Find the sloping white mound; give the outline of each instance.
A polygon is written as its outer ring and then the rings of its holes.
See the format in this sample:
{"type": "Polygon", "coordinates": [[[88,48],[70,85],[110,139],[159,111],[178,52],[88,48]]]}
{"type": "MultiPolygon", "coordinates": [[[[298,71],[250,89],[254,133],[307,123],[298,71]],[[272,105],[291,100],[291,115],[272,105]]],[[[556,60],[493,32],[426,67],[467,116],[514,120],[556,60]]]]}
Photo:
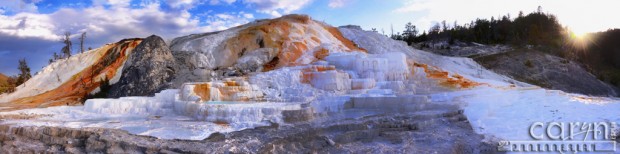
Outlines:
{"type": "Polygon", "coordinates": [[[75,73],[76,74],[95,63],[106,51],[99,48],[78,54],[66,59],[61,59],[45,67],[40,71],[36,73],[33,77],[23,84],[17,87],[15,92],[11,93],[5,94],[0,95],[0,103],[6,103],[12,100],[19,98],[27,97],[37,95],[56,88],[67,81],[71,79],[75,73]]]}
{"type": "Polygon", "coordinates": [[[523,83],[495,73],[483,67],[470,58],[458,57],[451,57],[443,56],[420,50],[418,50],[408,46],[404,41],[397,41],[375,32],[367,31],[354,27],[341,27],[338,29],[342,32],[343,36],[352,41],[362,48],[366,49],[370,53],[377,54],[387,52],[401,52],[407,55],[407,57],[416,62],[425,64],[437,67],[449,72],[459,74],[465,77],[465,78],[484,83],[491,83],[497,85],[501,85],[516,84],[524,86],[528,84],[523,83]]]}

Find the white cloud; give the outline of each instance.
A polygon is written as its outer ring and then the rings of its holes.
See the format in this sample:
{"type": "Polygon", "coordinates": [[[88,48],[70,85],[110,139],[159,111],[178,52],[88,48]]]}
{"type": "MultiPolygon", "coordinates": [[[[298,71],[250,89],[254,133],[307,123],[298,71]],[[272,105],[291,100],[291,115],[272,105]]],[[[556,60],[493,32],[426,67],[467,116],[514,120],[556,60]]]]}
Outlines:
{"type": "Polygon", "coordinates": [[[349,0],[330,0],[328,4],[329,7],[332,8],[338,8],[343,7],[347,2],[348,4],[349,0]]]}
{"type": "Polygon", "coordinates": [[[253,19],[254,18],[253,14],[247,13],[242,13],[245,18],[249,19],[253,19]]]}
{"type": "Polygon", "coordinates": [[[100,6],[105,5],[113,7],[126,7],[130,6],[130,4],[131,0],[92,0],[93,5],[96,6],[100,6]]]}
{"type": "Polygon", "coordinates": [[[209,0],[209,4],[212,5],[217,5],[221,3],[222,2],[226,3],[227,4],[231,4],[237,1],[235,0],[209,0]]]}
{"type": "Polygon", "coordinates": [[[1,10],[3,10],[0,14],[2,14],[6,12],[36,12],[38,11],[38,7],[35,4],[41,2],[41,0],[2,0],[4,1],[0,2],[0,8],[4,8],[1,10]]]}
{"type": "Polygon", "coordinates": [[[12,16],[8,16],[0,15],[0,35],[4,35],[17,37],[22,38],[31,37],[38,38],[46,40],[53,40],[60,39],[51,31],[57,27],[53,24],[52,25],[52,20],[49,16],[37,14],[29,13],[20,13],[12,16]]]}
{"type": "Polygon", "coordinates": [[[30,64],[34,71],[47,64],[47,60],[53,52],[59,51],[61,45],[59,35],[68,30],[77,35],[82,32],[87,32],[86,45],[95,48],[107,43],[112,43],[125,38],[146,37],[153,34],[158,35],[167,40],[177,37],[197,33],[221,30],[246,23],[255,18],[252,14],[243,12],[221,13],[216,15],[210,12],[200,16],[191,14],[179,3],[179,9],[163,11],[160,6],[167,4],[153,3],[142,3],[139,8],[130,8],[128,1],[107,0],[98,2],[97,5],[85,8],[62,8],[48,14],[31,13],[25,12],[9,15],[0,14],[0,48],[0,52],[8,52],[6,56],[1,56],[0,61],[15,61],[8,63],[0,63],[0,71],[11,73],[16,70],[17,58],[28,57],[30,64]]]}
{"type": "Polygon", "coordinates": [[[275,17],[283,16],[281,15],[284,14],[288,14],[292,12],[300,9],[311,2],[311,0],[243,0],[243,3],[246,4],[251,7],[256,9],[257,11],[258,12],[271,15],[275,17]]]}
{"type": "Polygon", "coordinates": [[[192,0],[165,0],[167,4],[174,8],[178,8],[183,6],[190,5],[195,2],[192,0]]]}
{"type": "Polygon", "coordinates": [[[234,13],[221,13],[213,15],[209,15],[206,17],[205,24],[210,25],[208,29],[212,31],[217,30],[224,30],[228,28],[238,26],[248,22],[254,18],[255,17],[251,14],[242,12],[237,12],[239,13],[232,12],[234,13]]]}
{"type": "Polygon", "coordinates": [[[108,4],[112,6],[122,7],[126,7],[130,5],[131,0],[108,0],[108,4]]]}
{"type": "MultiPolygon", "coordinates": [[[[69,31],[75,33],[84,31],[88,32],[89,38],[96,39],[98,43],[106,43],[130,37],[143,37],[154,34],[169,38],[196,33],[222,29],[222,26],[226,28],[245,23],[254,18],[252,14],[242,12],[236,13],[222,13],[211,16],[208,22],[218,23],[213,21],[225,20],[227,24],[207,25],[200,24],[200,20],[193,17],[189,12],[185,10],[165,12],[160,9],[159,4],[151,4],[142,8],[129,9],[128,0],[108,0],[104,5],[112,5],[116,7],[107,8],[100,6],[95,6],[82,9],[62,8],[50,14],[20,13],[10,16],[0,15],[0,34],[13,37],[29,37],[38,38],[46,40],[59,40],[59,34],[65,31],[69,31]]],[[[181,3],[187,3],[187,1],[181,3]]]]}
{"type": "Polygon", "coordinates": [[[234,17],[231,15],[222,13],[220,14],[216,14],[216,16],[222,19],[231,19],[234,17]]]}

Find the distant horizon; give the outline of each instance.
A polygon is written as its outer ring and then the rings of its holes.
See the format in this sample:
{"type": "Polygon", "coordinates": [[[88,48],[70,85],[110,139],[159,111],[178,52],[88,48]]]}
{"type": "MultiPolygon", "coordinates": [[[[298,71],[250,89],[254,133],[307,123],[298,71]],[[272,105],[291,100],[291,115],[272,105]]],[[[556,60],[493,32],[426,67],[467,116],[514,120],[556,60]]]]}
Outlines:
{"type": "Polygon", "coordinates": [[[411,22],[422,32],[429,29],[432,25],[444,20],[451,25],[456,21],[460,26],[477,18],[484,19],[496,18],[509,14],[513,20],[521,10],[525,15],[534,11],[541,5],[543,12],[556,15],[561,24],[579,33],[598,32],[620,27],[620,21],[614,20],[614,15],[620,14],[620,10],[613,8],[620,3],[611,0],[597,1],[596,2],[571,0],[567,1],[555,1],[532,0],[510,1],[474,0],[470,1],[446,0],[399,0],[392,3],[376,0],[365,1],[357,0],[306,0],[296,1],[292,0],[272,1],[240,0],[198,0],[176,1],[140,0],[71,0],[61,2],[48,0],[33,1],[21,0],[11,0],[0,5],[0,73],[10,76],[17,74],[17,60],[25,57],[32,70],[31,74],[35,74],[48,64],[48,60],[54,52],[59,52],[62,45],[59,40],[62,33],[68,31],[73,32],[74,53],[77,53],[77,36],[82,32],[87,32],[86,47],[97,48],[107,43],[112,43],[125,38],[146,37],[152,34],[160,36],[167,40],[186,35],[222,30],[260,19],[276,18],[285,14],[306,14],[317,20],[334,26],[351,25],[360,25],[365,31],[375,27],[379,33],[388,34],[402,32],[405,23],[411,22]]]}

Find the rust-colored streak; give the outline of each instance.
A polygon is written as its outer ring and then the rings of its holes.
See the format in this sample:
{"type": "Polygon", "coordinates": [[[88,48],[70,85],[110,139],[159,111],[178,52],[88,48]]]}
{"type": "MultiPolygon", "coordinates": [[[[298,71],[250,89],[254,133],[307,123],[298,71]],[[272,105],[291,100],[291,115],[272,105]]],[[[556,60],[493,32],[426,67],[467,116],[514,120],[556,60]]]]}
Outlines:
{"type": "Polygon", "coordinates": [[[320,72],[332,70],[336,70],[335,66],[331,65],[327,66],[319,65],[311,65],[301,70],[301,82],[309,84],[313,77],[313,73],[311,72],[320,72]]]}
{"type": "Polygon", "coordinates": [[[293,42],[291,43],[282,50],[285,51],[289,51],[287,52],[280,52],[279,57],[280,57],[280,61],[279,65],[282,66],[294,66],[299,64],[295,63],[295,61],[301,57],[304,53],[305,51],[306,53],[308,49],[307,47],[304,43],[300,42],[293,42]]]}
{"type": "Polygon", "coordinates": [[[211,85],[207,83],[205,84],[199,84],[195,85],[194,90],[193,88],[194,93],[200,97],[202,102],[207,101],[209,101],[211,98],[210,93],[211,95],[211,85]]]}
{"type": "Polygon", "coordinates": [[[46,107],[66,105],[75,105],[80,104],[88,93],[99,87],[101,83],[101,78],[97,77],[102,74],[108,79],[110,79],[115,76],[118,69],[122,69],[121,67],[129,56],[130,52],[143,40],[139,39],[130,39],[107,45],[99,50],[105,50],[103,56],[98,59],[93,65],[88,67],[76,74],[70,79],[56,88],[52,90],[34,96],[22,98],[15,100],[10,103],[2,104],[0,106],[4,107],[8,107],[12,110],[40,107],[46,107]]]}
{"type": "Polygon", "coordinates": [[[229,122],[228,122],[225,120],[217,120],[212,123],[214,123],[220,126],[227,127],[231,126],[230,125],[229,122]]]}
{"type": "Polygon", "coordinates": [[[344,37],[340,31],[335,27],[328,26],[324,26],[325,29],[329,31],[332,35],[342,42],[347,48],[351,50],[355,50],[367,52],[367,50],[363,48],[358,47],[355,43],[344,37]]]}
{"type": "Polygon", "coordinates": [[[240,86],[234,81],[224,81],[224,82],[226,85],[227,86],[240,86]]]}
{"type": "Polygon", "coordinates": [[[414,62],[414,67],[418,67],[423,68],[424,72],[426,73],[428,78],[435,79],[440,81],[440,85],[447,87],[456,88],[461,88],[465,89],[472,88],[478,86],[483,84],[479,83],[466,79],[462,76],[458,74],[454,74],[450,76],[448,72],[440,70],[439,68],[432,68],[425,64],[415,63],[414,62]]]}
{"type": "Polygon", "coordinates": [[[328,50],[324,48],[320,48],[319,50],[314,53],[315,58],[320,59],[322,59],[328,56],[329,54],[329,50],[328,50]]]}

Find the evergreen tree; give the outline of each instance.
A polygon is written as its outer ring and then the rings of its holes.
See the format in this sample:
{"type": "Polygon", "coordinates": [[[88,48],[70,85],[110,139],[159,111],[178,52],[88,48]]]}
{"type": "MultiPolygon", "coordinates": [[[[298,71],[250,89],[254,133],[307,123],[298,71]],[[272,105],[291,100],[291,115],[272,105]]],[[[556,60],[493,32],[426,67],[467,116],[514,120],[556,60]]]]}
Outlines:
{"type": "Polygon", "coordinates": [[[405,25],[405,29],[402,34],[403,38],[403,40],[409,44],[412,44],[414,42],[415,38],[417,35],[418,31],[415,25],[414,25],[410,22],[409,22],[405,25]]]}
{"type": "Polygon", "coordinates": [[[20,74],[18,76],[16,83],[16,85],[20,85],[30,79],[31,77],[30,69],[25,59],[20,59],[19,62],[18,68],[20,72],[20,74]]]}
{"type": "Polygon", "coordinates": [[[65,46],[62,48],[63,58],[69,58],[71,55],[72,43],[70,39],[71,32],[65,32],[62,39],[62,42],[65,46]]]}
{"type": "Polygon", "coordinates": [[[53,56],[54,61],[60,59],[60,56],[55,52],[54,51],[53,56]]]}
{"type": "MultiPolygon", "coordinates": [[[[460,27],[455,21],[454,26],[450,26],[444,21],[434,24],[423,38],[417,35],[412,39],[407,38],[408,30],[404,31],[402,38],[398,37],[391,38],[404,40],[409,43],[414,42],[420,42],[424,40],[431,41],[448,41],[453,44],[456,40],[466,42],[474,42],[486,44],[490,44],[539,45],[554,48],[559,48],[565,39],[564,30],[559,23],[554,15],[543,13],[541,7],[537,12],[533,12],[527,15],[523,15],[523,11],[519,13],[518,17],[512,20],[509,15],[501,16],[497,18],[493,17],[489,20],[485,19],[477,19],[460,27]]],[[[409,23],[404,27],[415,27],[409,23]]]]}
{"type": "Polygon", "coordinates": [[[448,31],[448,28],[447,24],[445,20],[444,20],[441,22],[442,26],[442,32],[444,32],[448,31]]]}

